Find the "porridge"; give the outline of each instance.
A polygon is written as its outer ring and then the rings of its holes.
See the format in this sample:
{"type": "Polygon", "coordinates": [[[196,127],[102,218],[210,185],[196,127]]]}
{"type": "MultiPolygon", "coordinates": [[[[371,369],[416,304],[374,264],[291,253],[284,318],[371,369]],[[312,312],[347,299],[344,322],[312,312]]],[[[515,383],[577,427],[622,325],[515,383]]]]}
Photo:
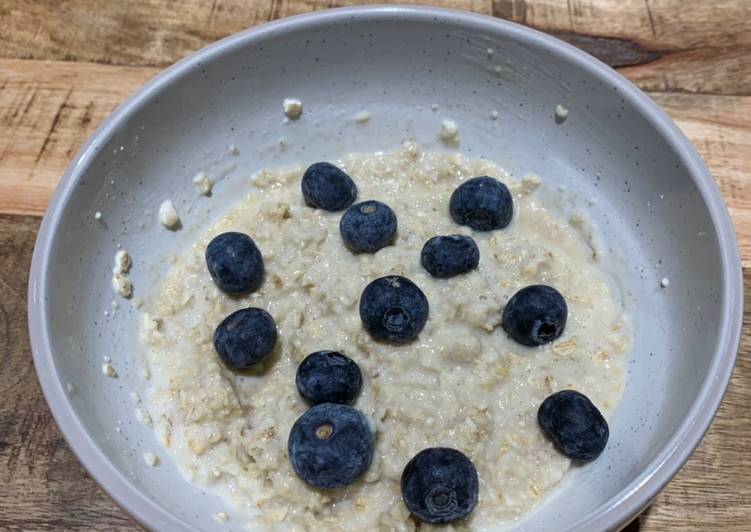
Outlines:
{"type": "Polygon", "coordinates": [[[537,422],[537,409],[551,393],[572,388],[583,393],[606,415],[617,405],[624,382],[622,363],[631,339],[619,300],[599,265],[599,257],[581,231],[582,217],[567,218],[545,201],[539,178],[514,179],[491,162],[425,151],[409,143],[402,150],[346,158],[338,163],[359,186],[357,201],[378,200],[393,208],[399,223],[394,243],[372,254],[354,254],[343,244],[339,224],[342,214],[306,207],[299,188],[303,167],[261,172],[253,178],[255,187],[173,263],[170,272],[144,305],[142,329],[151,377],[147,403],[157,435],[192,482],[222,488],[235,505],[257,515],[257,527],[274,530],[415,530],[416,524],[402,500],[400,481],[406,463],[427,447],[451,447],[464,453],[476,467],[480,498],[471,516],[455,526],[479,529],[515,519],[541,501],[572,464],[544,435],[537,422]],[[299,479],[289,460],[287,441],[293,424],[309,408],[294,385],[297,368],[308,354],[323,350],[339,351],[354,360],[362,371],[362,391],[353,406],[367,417],[376,438],[372,462],[360,480],[340,489],[315,489],[299,479]],[[375,341],[364,328],[357,307],[362,291],[372,280],[389,275],[406,276],[423,291],[429,302],[429,317],[417,339],[402,345],[375,341]],[[514,341],[501,326],[502,310],[519,289],[535,284],[554,285],[568,303],[568,321],[560,338],[532,349],[514,341]],[[248,306],[267,310],[277,325],[278,339],[270,358],[248,370],[234,371],[222,364],[213,345],[214,329],[228,314],[248,306]],[[259,290],[236,298],[219,290],[208,273],[204,253],[212,238],[229,230],[250,234],[263,255],[265,278],[259,290]],[[479,175],[493,176],[508,185],[514,202],[514,218],[504,230],[479,232],[452,222],[448,202],[457,185],[479,175]],[[420,263],[420,250],[431,237],[454,234],[472,236],[479,250],[479,268],[447,280],[431,276],[420,263]]]}

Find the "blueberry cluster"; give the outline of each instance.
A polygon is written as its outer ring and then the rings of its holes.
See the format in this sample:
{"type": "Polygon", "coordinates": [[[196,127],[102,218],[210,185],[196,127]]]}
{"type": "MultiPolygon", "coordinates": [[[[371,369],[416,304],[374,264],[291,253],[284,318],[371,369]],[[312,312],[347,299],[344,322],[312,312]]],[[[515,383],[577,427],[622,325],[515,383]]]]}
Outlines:
{"type": "Polygon", "coordinates": [[[362,374],[357,364],[347,356],[333,351],[318,351],[307,356],[297,369],[296,384],[299,393],[312,407],[297,420],[291,429],[288,440],[288,453],[294,470],[301,479],[310,485],[322,488],[340,488],[352,483],[364,474],[372,460],[374,448],[374,434],[365,415],[349,405],[354,403],[362,388],[362,374]]]}
{"type": "MultiPolygon", "coordinates": [[[[374,435],[366,416],[352,406],[360,393],[364,379],[356,362],[340,352],[324,350],[309,354],[298,367],[295,387],[311,407],[295,422],[289,434],[288,450],[293,469],[304,482],[320,488],[341,488],[359,479],[370,465],[374,450],[374,435]]],[[[456,449],[437,447],[422,450],[405,465],[401,480],[402,497],[408,509],[418,520],[433,524],[451,523],[466,518],[477,504],[479,484],[476,470],[470,459],[456,449]]],[[[339,225],[343,244],[354,254],[373,254],[394,242],[398,227],[396,213],[387,205],[375,199],[354,204],[359,190],[350,176],[333,164],[322,162],[311,165],[302,176],[301,189],[306,206],[333,212],[345,210],[339,225]]],[[[392,275],[379,278],[367,285],[360,296],[359,313],[364,327],[375,340],[396,344],[412,342],[424,328],[429,315],[429,301],[418,285],[404,277],[392,275]]],[[[583,395],[570,389],[550,395],[538,410],[538,424],[563,454],[574,460],[593,460],[603,451],[608,439],[608,425],[598,409],[583,395]]],[[[532,284],[512,295],[502,312],[502,326],[511,338],[523,346],[536,347],[552,342],[564,332],[568,313],[566,300],[554,287],[532,284]]],[[[216,327],[213,344],[222,361],[231,369],[242,370],[266,360],[276,345],[277,331],[273,318],[262,308],[244,308],[229,315],[216,327]]],[[[233,296],[255,291],[261,286],[264,274],[263,256],[250,236],[229,231],[212,239],[204,253],[209,273],[219,289],[233,296]]],[[[480,232],[507,228],[513,217],[513,198],[504,183],[485,175],[467,180],[453,191],[448,209],[454,222],[480,232]]],[[[427,272],[436,279],[447,279],[470,272],[479,267],[480,251],[473,238],[459,234],[436,236],[425,242],[419,260],[427,272]]]]}
{"type": "MultiPolygon", "coordinates": [[[[222,361],[229,367],[236,370],[246,369],[265,360],[272,352],[277,340],[277,330],[274,320],[268,312],[259,308],[250,307],[236,311],[225,318],[216,328],[213,339],[214,346],[222,361]]],[[[257,290],[261,286],[264,275],[264,268],[262,254],[250,236],[236,232],[226,232],[215,237],[208,245],[205,252],[205,258],[210,275],[219,289],[230,295],[240,295],[257,290]]]]}

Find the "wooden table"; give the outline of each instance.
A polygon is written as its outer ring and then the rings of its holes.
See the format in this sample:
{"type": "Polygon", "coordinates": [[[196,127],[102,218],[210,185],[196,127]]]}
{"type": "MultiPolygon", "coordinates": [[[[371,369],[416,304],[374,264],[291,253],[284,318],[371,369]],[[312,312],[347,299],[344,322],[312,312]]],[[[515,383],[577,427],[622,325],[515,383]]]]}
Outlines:
{"type": "MultiPolygon", "coordinates": [[[[229,34],[272,19],[323,8],[350,5],[348,1],[288,0],[147,0],[120,2],[105,0],[0,0],[0,347],[0,530],[137,529],[133,521],[117,508],[77,462],[51,418],[34,374],[26,327],[26,290],[28,266],[41,215],[61,173],[83,142],[122,99],[163,68],[192,51],[229,34]]],[[[708,163],[727,202],[740,240],[747,293],[751,286],[751,1],[745,0],[437,0],[436,5],[470,10],[522,23],[556,35],[599,57],[639,85],[676,120],[708,163]]],[[[739,359],[727,396],[707,436],[679,475],[646,511],[630,526],[630,530],[663,531],[751,530],[751,317],[746,317],[739,359]]]]}

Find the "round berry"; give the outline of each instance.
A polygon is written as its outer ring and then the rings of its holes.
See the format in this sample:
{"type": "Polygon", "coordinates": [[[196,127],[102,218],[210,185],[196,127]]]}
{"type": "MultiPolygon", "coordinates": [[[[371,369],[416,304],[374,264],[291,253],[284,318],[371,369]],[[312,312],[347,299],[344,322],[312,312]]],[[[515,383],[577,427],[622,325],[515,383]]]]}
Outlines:
{"type": "Polygon", "coordinates": [[[378,201],[370,200],[353,205],[345,212],[340,222],[340,231],[344,242],[348,249],[355,253],[374,253],[392,242],[397,230],[397,219],[393,210],[387,205],[378,201]]]}
{"type": "Polygon", "coordinates": [[[450,213],[452,218],[457,224],[466,225],[478,231],[487,231],[505,228],[511,221],[513,214],[513,199],[507,187],[496,179],[486,176],[481,176],[470,179],[458,187],[453,193],[450,200],[450,213]]]}
{"type": "Polygon", "coordinates": [[[401,479],[401,490],[403,499],[410,512],[420,520],[432,524],[443,524],[455,522],[468,516],[477,504],[479,487],[477,471],[471,461],[460,451],[449,448],[429,448],[419,452],[409,461],[403,471],[401,479]]]}
{"type": "Polygon", "coordinates": [[[336,166],[327,162],[319,162],[311,165],[304,173],[301,186],[304,200],[308,206],[334,212],[342,210],[350,206],[354,201],[357,195],[357,187],[353,180],[346,173],[336,166]]]}
{"type": "Polygon", "coordinates": [[[359,306],[360,316],[365,328],[374,339],[395,343],[406,343],[418,336],[427,321],[429,310],[428,300],[418,286],[408,279],[400,276],[387,276],[375,280],[368,285],[362,293],[359,306]]]}
{"type": "Polygon", "coordinates": [[[526,346],[538,346],[551,342],[561,335],[565,327],[567,319],[567,305],[563,296],[554,288],[544,285],[532,285],[519,290],[508,302],[503,311],[502,320],[504,328],[515,341],[526,346]]]}
{"type": "Polygon", "coordinates": [[[559,450],[570,459],[588,461],[597,458],[605,448],[609,437],[609,429],[606,421],[598,409],[585,395],[573,390],[564,390],[551,395],[544,400],[538,411],[538,422],[544,431],[553,441],[559,450]]]}
{"type": "Polygon", "coordinates": [[[259,308],[246,308],[237,311],[226,317],[217,327],[214,334],[213,340],[216,351],[227,366],[234,369],[244,369],[263,361],[270,355],[276,343],[277,333],[275,322],[269,313],[259,308]]]}
{"type": "Polygon", "coordinates": [[[264,271],[263,258],[256,244],[248,235],[237,232],[225,232],[213,238],[206,248],[205,257],[209,272],[216,285],[223,291],[229,294],[239,294],[257,290],[260,286],[263,279],[264,271]]]}
{"type": "Polygon", "coordinates": [[[372,461],[374,445],[374,437],[367,419],[361,412],[349,406],[338,404],[324,403],[312,407],[295,422],[290,432],[288,443],[288,451],[294,471],[306,483],[323,488],[339,488],[350,484],[359,478],[367,469],[372,461]]]}
{"type": "Polygon", "coordinates": [[[478,267],[480,255],[479,250],[475,242],[471,237],[462,235],[450,235],[448,236],[437,236],[428,240],[422,249],[421,256],[421,262],[423,266],[434,278],[448,278],[471,271],[478,267]]]}
{"type": "Polygon", "coordinates": [[[362,385],[362,374],[357,364],[350,358],[340,353],[332,351],[318,351],[307,356],[299,366],[296,375],[296,385],[299,392],[310,405],[325,403],[352,404],[360,392],[362,385]]]}

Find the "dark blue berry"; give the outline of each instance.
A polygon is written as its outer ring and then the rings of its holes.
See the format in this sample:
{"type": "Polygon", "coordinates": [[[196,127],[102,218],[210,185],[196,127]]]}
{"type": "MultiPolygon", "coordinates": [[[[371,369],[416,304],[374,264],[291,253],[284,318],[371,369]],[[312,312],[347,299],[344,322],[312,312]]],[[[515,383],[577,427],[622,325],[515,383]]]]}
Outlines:
{"type": "Polygon", "coordinates": [[[340,222],[340,231],[345,244],[353,253],[374,253],[392,242],[397,230],[397,219],[393,210],[387,205],[378,201],[370,200],[353,205],[345,212],[340,222]]]}
{"type": "Polygon", "coordinates": [[[448,278],[471,271],[478,266],[480,256],[478,247],[472,238],[464,235],[451,235],[447,236],[437,236],[430,239],[425,243],[421,253],[421,262],[423,266],[434,278],[448,278]]]}
{"type": "Polygon", "coordinates": [[[460,451],[449,448],[428,448],[420,452],[411,459],[404,468],[401,479],[401,490],[403,499],[410,512],[421,521],[433,524],[444,524],[463,519],[471,513],[477,503],[479,486],[477,472],[471,461],[460,451]]]}
{"type": "Polygon", "coordinates": [[[332,163],[320,162],[311,165],[304,173],[301,186],[303,195],[306,205],[332,212],[343,210],[353,203],[357,195],[357,187],[352,179],[344,172],[332,163]]]}
{"type": "Polygon", "coordinates": [[[478,231],[486,231],[505,228],[510,222],[513,215],[513,200],[508,188],[498,180],[487,176],[481,176],[470,179],[458,187],[453,193],[450,200],[450,213],[454,221],[461,225],[466,225],[478,231]]]}
{"type": "Polygon", "coordinates": [[[274,320],[265,310],[258,308],[247,308],[236,311],[225,318],[216,328],[213,339],[214,345],[216,350],[226,365],[234,369],[244,369],[261,362],[269,356],[275,345],[277,338],[277,330],[274,320]]]}
{"type": "Polygon", "coordinates": [[[206,248],[205,257],[210,275],[221,290],[229,294],[239,294],[257,290],[260,286],[264,275],[264,268],[262,256],[254,241],[247,235],[239,232],[225,232],[213,238],[206,248]]]}
{"type": "Polygon", "coordinates": [[[567,305],[563,296],[554,288],[544,285],[532,285],[519,290],[508,302],[503,311],[502,319],[504,328],[512,338],[521,344],[528,346],[538,346],[551,342],[561,335],[565,327],[567,319],[567,305]]]}
{"type": "Polygon", "coordinates": [[[299,392],[308,403],[312,405],[328,403],[352,404],[360,392],[362,385],[362,374],[357,364],[350,358],[340,353],[332,351],[318,351],[307,356],[299,366],[296,375],[296,385],[299,392]]]}
{"type": "Polygon", "coordinates": [[[544,400],[538,411],[538,422],[544,431],[552,440],[560,451],[570,459],[588,461],[597,458],[605,448],[609,437],[609,429],[606,421],[598,409],[584,394],[571,390],[564,390],[551,395],[544,400]]]}
{"type": "Polygon", "coordinates": [[[299,477],[308,484],[323,488],[339,488],[350,484],[359,478],[367,469],[372,461],[374,445],[374,437],[366,417],[359,411],[349,406],[338,404],[324,403],[312,407],[295,422],[290,432],[288,443],[288,450],[293,468],[299,477]]]}
{"type": "Polygon", "coordinates": [[[395,343],[405,343],[417,337],[427,321],[429,310],[428,300],[422,291],[410,280],[400,276],[388,276],[374,280],[364,290],[361,296],[359,308],[361,319],[366,329],[375,339],[395,343]]]}

